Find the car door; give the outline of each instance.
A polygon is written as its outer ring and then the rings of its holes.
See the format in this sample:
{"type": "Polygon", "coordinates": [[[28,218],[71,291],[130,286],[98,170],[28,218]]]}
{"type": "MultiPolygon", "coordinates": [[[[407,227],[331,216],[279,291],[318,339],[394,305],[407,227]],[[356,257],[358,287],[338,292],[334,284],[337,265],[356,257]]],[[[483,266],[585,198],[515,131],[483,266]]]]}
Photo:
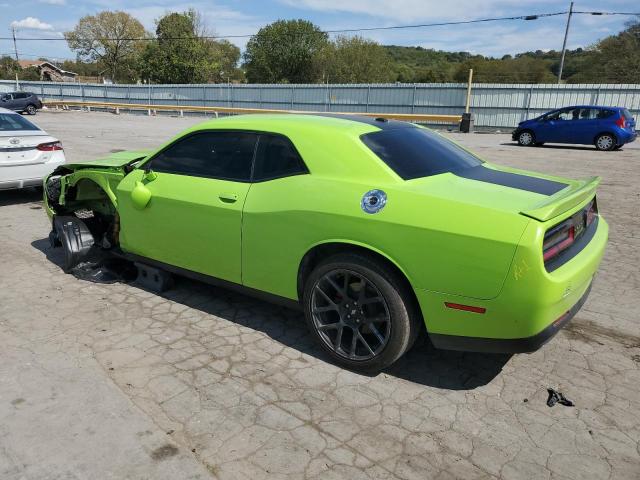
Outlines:
{"type": "Polygon", "coordinates": [[[28,93],[19,92],[15,92],[17,93],[13,93],[13,109],[17,111],[23,111],[26,107],[28,97],[28,93]]]}
{"type": "Polygon", "coordinates": [[[599,121],[596,119],[600,110],[591,108],[580,108],[577,117],[578,117],[574,122],[575,126],[572,131],[572,143],[581,144],[593,144],[595,138],[598,132],[599,121]]]}
{"type": "Polygon", "coordinates": [[[120,242],[122,250],[170,265],[241,284],[241,238],[242,210],[250,184],[251,169],[258,135],[250,132],[222,131],[201,131],[182,137],[156,154],[139,169],[132,171],[118,186],[117,193],[120,218],[120,242]],[[134,200],[141,190],[149,199],[146,205],[134,200]]]}
{"type": "Polygon", "coordinates": [[[536,140],[540,142],[559,143],[572,143],[572,136],[573,120],[576,113],[574,108],[565,108],[567,109],[562,109],[547,117],[542,128],[544,135],[540,138],[536,135],[536,140]]]}
{"type": "Polygon", "coordinates": [[[7,109],[11,110],[15,110],[15,101],[13,97],[13,94],[9,93],[5,94],[3,94],[2,98],[2,102],[0,102],[0,106],[7,109]]]}

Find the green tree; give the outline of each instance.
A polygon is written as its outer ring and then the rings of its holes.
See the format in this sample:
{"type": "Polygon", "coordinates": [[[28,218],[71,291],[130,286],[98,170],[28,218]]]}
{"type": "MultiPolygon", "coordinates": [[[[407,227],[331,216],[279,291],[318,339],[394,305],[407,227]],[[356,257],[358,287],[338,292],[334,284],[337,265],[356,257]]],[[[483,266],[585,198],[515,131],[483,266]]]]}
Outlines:
{"type": "Polygon", "coordinates": [[[332,83],[383,83],[395,80],[396,75],[393,69],[393,62],[385,49],[375,42],[358,36],[351,37],[339,36],[327,46],[320,57],[320,70],[322,71],[326,80],[332,83]]]}
{"type": "Polygon", "coordinates": [[[206,28],[202,24],[200,15],[193,9],[182,13],[169,13],[157,20],[156,39],[148,43],[140,59],[140,71],[143,79],[157,83],[191,83],[222,82],[241,79],[242,75],[237,66],[240,56],[239,48],[227,41],[216,41],[206,38],[206,28]]]}
{"type": "Polygon", "coordinates": [[[94,15],[89,15],[81,18],[73,30],[64,34],[70,49],[77,52],[78,58],[87,61],[96,61],[103,66],[107,74],[115,81],[129,81],[137,79],[136,70],[137,60],[142,50],[144,42],[138,39],[148,37],[142,24],[136,19],[127,13],[120,11],[104,11],[94,15]]]}
{"type": "Polygon", "coordinates": [[[15,59],[10,56],[5,55],[5,56],[0,57],[0,79],[5,80],[15,80],[17,72],[19,80],[29,81],[30,80],[40,80],[40,76],[38,71],[35,67],[31,67],[23,69],[15,59]]]}
{"type": "Polygon", "coordinates": [[[640,20],[629,22],[625,30],[616,35],[610,36],[600,41],[592,49],[594,54],[589,63],[585,62],[583,78],[597,78],[599,82],[622,83],[638,83],[640,78],[640,20]]]}
{"type": "Polygon", "coordinates": [[[244,55],[244,65],[248,81],[254,83],[313,83],[320,80],[321,74],[319,67],[319,58],[329,45],[328,35],[320,30],[315,24],[305,20],[279,20],[260,29],[256,35],[252,36],[247,45],[244,55]]]}
{"type": "Polygon", "coordinates": [[[11,57],[6,55],[1,57],[0,58],[0,79],[5,80],[15,80],[15,74],[20,68],[19,64],[11,57]]]}
{"type": "Polygon", "coordinates": [[[214,41],[209,40],[207,43],[208,56],[216,61],[217,68],[209,79],[209,81],[218,82],[223,82],[234,81],[238,82],[244,80],[244,72],[238,66],[241,54],[240,50],[237,46],[226,40],[214,41]]]}

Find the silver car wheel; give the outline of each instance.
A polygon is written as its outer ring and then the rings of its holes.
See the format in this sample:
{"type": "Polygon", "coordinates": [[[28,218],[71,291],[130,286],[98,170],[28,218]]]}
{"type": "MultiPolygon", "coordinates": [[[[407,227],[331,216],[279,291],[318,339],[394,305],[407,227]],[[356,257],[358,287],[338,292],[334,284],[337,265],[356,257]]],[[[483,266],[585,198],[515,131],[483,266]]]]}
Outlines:
{"type": "Polygon", "coordinates": [[[609,135],[601,135],[597,140],[597,147],[601,150],[609,150],[613,148],[614,144],[613,138],[609,135]]]}
{"type": "Polygon", "coordinates": [[[519,143],[524,146],[528,146],[532,144],[533,142],[533,137],[531,133],[529,132],[521,132],[519,136],[519,143]]]}

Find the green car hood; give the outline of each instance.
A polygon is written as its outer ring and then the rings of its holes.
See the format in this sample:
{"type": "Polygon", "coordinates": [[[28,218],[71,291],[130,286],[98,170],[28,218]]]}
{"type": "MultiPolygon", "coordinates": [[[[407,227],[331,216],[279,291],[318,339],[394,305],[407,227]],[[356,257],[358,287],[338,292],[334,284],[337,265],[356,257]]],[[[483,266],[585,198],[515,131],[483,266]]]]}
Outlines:
{"type": "Polygon", "coordinates": [[[120,168],[137,160],[141,160],[149,155],[154,151],[151,150],[134,150],[130,151],[123,151],[117,152],[109,156],[93,160],[70,163],[65,165],[66,167],[71,169],[92,168],[120,168]]]}

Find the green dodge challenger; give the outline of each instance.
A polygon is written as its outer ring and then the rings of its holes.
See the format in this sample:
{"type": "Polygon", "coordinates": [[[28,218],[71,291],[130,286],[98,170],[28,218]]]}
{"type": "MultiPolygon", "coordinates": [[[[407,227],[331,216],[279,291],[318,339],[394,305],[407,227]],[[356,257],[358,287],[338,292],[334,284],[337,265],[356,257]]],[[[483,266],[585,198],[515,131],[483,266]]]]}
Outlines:
{"type": "Polygon", "coordinates": [[[237,116],[207,121],[191,128],[154,151],[121,152],[101,160],[63,165],[45,180],[45,201],[53,226],[51,242],[63,245],[67,272],[95,252],[134,261],[142,271],[171,272],[302,306],[312,334],[335,361],[351,369],[374,372],[390,365],[410,348],[423,327],[436,348],[489,352],[529,352],[538,349],[574,316],[586,299],[606,245],[609,227],[598,213],[595,194],[599,178],[578,181],[494,166],[431,130],[409,123],[355,116],[279,114],[237,116]]]}

